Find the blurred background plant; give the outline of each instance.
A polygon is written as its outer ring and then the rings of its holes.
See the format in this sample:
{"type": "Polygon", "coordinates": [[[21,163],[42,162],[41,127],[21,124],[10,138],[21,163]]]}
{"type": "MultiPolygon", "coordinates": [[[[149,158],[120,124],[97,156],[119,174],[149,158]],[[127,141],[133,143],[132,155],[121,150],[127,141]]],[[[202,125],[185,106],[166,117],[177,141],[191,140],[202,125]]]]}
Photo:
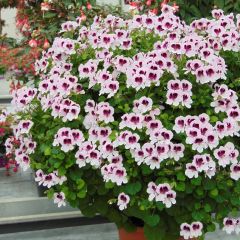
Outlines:
{"type": "Polygon", "coordinates": [[[183,19],[188,23],[195,19],[198,19],[204,17],[209,17],[212,9],[217,8],[223,9],[225,13],[231,13],[229,12],[240,13],[240,0],[134,0],[130,1],[126,0],[124,1],[132,6],[132,9],[141,13],[152,12],[156,14],[160,13],[163,4],[169,4],[173,5],[178,13],[181,17],[183,19]]]}
{"type": "MultiPolygon", "coordinates": [[[[18,165],[11,154],[7,155],[6,152],[5,143],[6,139],[14,135],[13,134],[11,127],[10,128],[12,119],[7,119],[6,121],[0,122],[0,169],[5,169],[5,175],[9,176],[13,173],[18,171],[19,166],[18,165]]],[[[0,114],[2,114],[2,112],[0,109],[0,114]]],[[[16,143],[17,145],[17,142],[16,143]]]]}

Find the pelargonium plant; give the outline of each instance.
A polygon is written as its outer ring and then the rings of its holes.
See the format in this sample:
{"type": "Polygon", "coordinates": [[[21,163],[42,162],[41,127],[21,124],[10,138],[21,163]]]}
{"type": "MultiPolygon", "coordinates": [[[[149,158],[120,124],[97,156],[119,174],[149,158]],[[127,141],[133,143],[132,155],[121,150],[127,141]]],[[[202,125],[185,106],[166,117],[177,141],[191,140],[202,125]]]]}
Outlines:
{"type": "Polygon", "coordinates": [[[14,92],[13,103],[19,122],[14,126],[15,138],[19,140],[21,147],[15,147],[10,138],[6,142],[7,152],[15,152],[16,160],[25,169],[32,167],[36,172],[36,182],[49,188],[48,193],[60,207],[68,202],[74,207],[78,207],[85,216],[93,216],[99,213],[116,223],[118,227],[131,231],[136,225],[144,227],[145,235],[148,240],[176,239],[181,236],[185,239],[198,238],[204,239],[204,234],[215,230],[215,223],[219,223],[228,233],[239,232],[240,228],[236,215],[240,205],[240,171],[238,138],[239,132],[240,111],[237,94],[228,87],[230,80],[226,76],[228,69],[222,56],[223,52],[240,52],[240,16],[226,15],[220,10],[213,10],[213,19],[200,19],[205,23],[204,27],[198,24],[200,20],[188,25],[174,15],[174,8],[164,4],[161,16],[149,15],[134,16],[132,20],[124,20],[110,15],[104,19],[96,16],[93,24],[89,27],[80,26],[77,21],[69,21],[62,25],[62,37],[56,37],[53,44],[36,64],[36,71],[42,76],[38,88],[24,87],[14,92]]]}

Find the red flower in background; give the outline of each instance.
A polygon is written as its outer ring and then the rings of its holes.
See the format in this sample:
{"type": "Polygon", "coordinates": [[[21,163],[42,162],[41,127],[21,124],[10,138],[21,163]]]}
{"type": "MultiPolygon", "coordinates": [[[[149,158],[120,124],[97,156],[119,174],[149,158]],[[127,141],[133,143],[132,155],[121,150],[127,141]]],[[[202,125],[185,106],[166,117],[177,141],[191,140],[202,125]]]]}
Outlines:
{"type": "Polygon", "coordinates": [[[88,1],[87,5],[87,9],[90,10],[92,9],[92,6],[88,1]]]}
{"type": "Polygon", "coordinates": [[[48,49],[50,46],[50,44],[48,40],[46,39],[44,40],[43,49],[47,50],[45,49],[48,49]]]}
{"type": "Polygon", "coordinates": [[[162,7],[170,2],[170,0],[163,0],[160,5],[161,7],[162,9],[162,7]]]}
{"type": "Polygon", "coordinates": [[[41,11],[47,11],[51,10],[52,7],[50,6],[52,5],[47,2],[42,2],[41,5],[41,11]]]}
{"type": "Polygon", "coordinates": [[[151,10],[150,11],[150,12],[156,15],[158,14],[158,10],[159,9],[155,8],[151,10]]]}
{"type": "Polygon", "coordinates": [[[5,132],[5,129],[4,128],[0,128],[0,135],[1,137],[4,136],[5,132]]]}
{"type": "Polygon", "coordinates": [[[33,48],[37,47],[38,45],[37,41],[35,39],[31,39],[29,42],[29,46],[33,48]]]}

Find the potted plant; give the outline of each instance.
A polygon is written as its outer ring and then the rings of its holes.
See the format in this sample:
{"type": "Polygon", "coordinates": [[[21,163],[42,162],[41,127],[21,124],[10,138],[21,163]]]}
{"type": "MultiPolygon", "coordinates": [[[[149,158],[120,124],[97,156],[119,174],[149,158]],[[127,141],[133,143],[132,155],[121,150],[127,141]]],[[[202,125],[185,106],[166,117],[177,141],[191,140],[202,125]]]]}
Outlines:
{"type": "Polygon", "coordinates": [[[49,188],[48,195],[59,206],[65,205],[67,200],[73,207],[79,208],[83,215],[92,217],[99,213],[118,225],[121,239],[174,240],[181,238],[188,239],[204,239],[204,234],[215,230],[215,223],[219,223],[228,233],[239,232],[239,220],[235,217],[240,205],[240,173],[238,137],[240,116],[237,94],[229,88],[230,81],[227,77],[227,67],[224,60],[220,55],[224,52],[239,52],[239,15],[236,21],[232,15],[224,15],[221,10],[214,10],[212,19],[199,19],[188,25],[174,15],[174,8],[164,4],[161,16],[149,15],[135,16],[129,21],[110,15],[103,19],[96,17],[91,27],[84,27],[73,21],[69,21],[62,25],[62,36],[55,38],[53,44],[35,64],[36,71],[42,76],[38,88],[24,87],[13,92],[13,102],[18,122],[14,127],[15,138],[20,141],[20,147],[16,147],[9,141],[7,147],[15,152],[15,157],[19,165],[25,168],[30,167],[36,171],[36,182],[49,188]]]}

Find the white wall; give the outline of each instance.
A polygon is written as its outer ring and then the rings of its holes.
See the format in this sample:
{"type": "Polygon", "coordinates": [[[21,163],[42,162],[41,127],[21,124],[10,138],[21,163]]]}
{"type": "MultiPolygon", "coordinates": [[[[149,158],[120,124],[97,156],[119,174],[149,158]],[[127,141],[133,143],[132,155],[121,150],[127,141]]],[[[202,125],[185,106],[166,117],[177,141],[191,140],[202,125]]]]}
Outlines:
{"type": "Polygon", "coordinates": [[[16,9],[12,9],[8,8],[6,9],[1,9],[1,17],[5,22],[5,26],[3,28],[3,34],[7,34],[8,37],[11,37],[19,39],[21,38],[21,36],[18,31],[16,27],[15,21],[16,13],[16,9]]]}
{"type": "Polygon", "coordinates": [[[124,0],[97,0],[97,4],[102,5],[106,4],[111,5],[120,5],[122,6],[124,11],[127,11],[129,8],[130,7],[124,4],[124,0]]]}
{"type": "Polygon", "coordinates": [[[104,5],[104,4],[108,4],[111,5],[109,4],[116,5],[120,5],[121,4],[121,0],[97,0],[97,4],[104,5]]]}

